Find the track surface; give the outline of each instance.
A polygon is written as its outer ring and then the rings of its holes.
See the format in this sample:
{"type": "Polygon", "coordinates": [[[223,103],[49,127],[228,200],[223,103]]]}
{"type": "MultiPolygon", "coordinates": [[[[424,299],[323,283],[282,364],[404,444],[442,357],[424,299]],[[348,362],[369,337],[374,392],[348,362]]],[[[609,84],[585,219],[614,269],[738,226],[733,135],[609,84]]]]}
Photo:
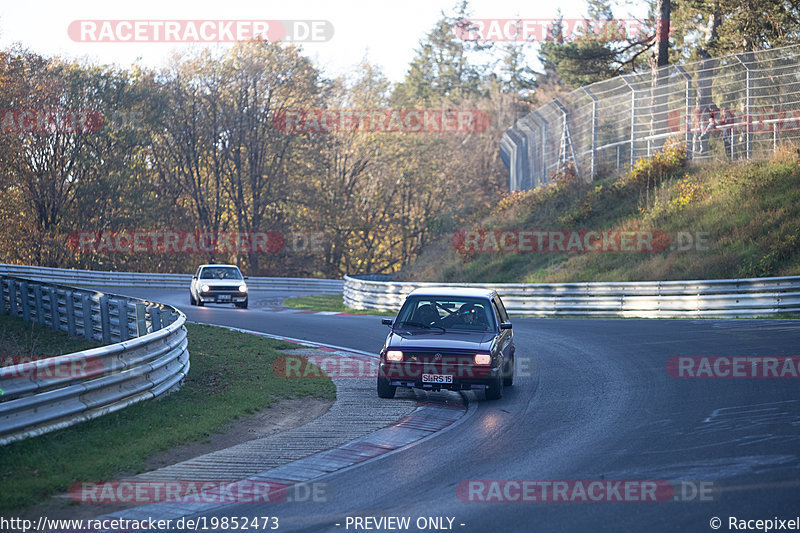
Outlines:
{"type": "MultiPolygon", "coordinates": [[[[468,393],[468,400],[477,404],[475,412],[455,427],[400,452],[326,476],[333,499],[324,503],[234,504],[216,516],[279,516],[281,531],[366,531],[346,526],[346,516],[411,516],[412,527],[417,517],[452,517],[454,531],[711,531],[710,518],[719,517],[726,532],[731,515],[741,519],[795,519],[800,513],[800,382],[796,379],[674,379],[667,374],[665,364],[671,356],[709,356],[800,355],[800,321],[760,320],[678,320],[514,319],[518,359],[517,380],[500,401],[485,402],[481,393],[468,393]],[[455,492],[458,483],[467,480],[666,480],[685,483],[688,498],[696,487],[715,485],[710,501],[672,501],[653,503],[518,502],[508,503],[462,501],[455,492]]],[[[180,306],[190,320],[243,328],[376,352],[381,346],[387,331],[377,317],[285,313],[257,309],[278,305],[287,294],[252,293],[249,311],[225,306],[189,307],[187,291],[119,290],[111,290],[180,306]]]]}

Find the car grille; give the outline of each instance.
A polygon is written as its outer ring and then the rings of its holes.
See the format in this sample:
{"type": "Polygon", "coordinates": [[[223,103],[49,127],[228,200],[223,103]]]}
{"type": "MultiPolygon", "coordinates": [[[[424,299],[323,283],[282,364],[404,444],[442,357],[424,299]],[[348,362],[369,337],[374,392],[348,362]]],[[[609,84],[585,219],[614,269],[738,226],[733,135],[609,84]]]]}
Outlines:
{"type": "Polygon", "coordinates": [[[442,361],[448,362],[451,364],[472,364],[474,352],[456,352],[444,351],[440,352],[430,351],[403,351],[405,361],[424,363],[436,363],[442,361]]]}
{"type": "Polygon", "coordinates": [[[447,374],[452,375],[457,379],[480,379],[486,377],[490,370],[490,366],[478,366],[474,364],[474,352],[432,351],[403,351],[403,362],[389,364],[386,370],[390,379],[420,379],[424,373],[435,374],[447,374]]]}

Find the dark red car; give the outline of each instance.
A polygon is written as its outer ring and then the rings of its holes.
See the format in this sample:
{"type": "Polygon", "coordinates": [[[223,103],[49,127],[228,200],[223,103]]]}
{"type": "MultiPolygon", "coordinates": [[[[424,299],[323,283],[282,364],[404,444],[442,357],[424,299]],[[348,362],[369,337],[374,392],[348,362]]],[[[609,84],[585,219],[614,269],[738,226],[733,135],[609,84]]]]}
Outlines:
{"type": "Polygon", "coordinates": [[[397,387],[411,387],[431,390],[484,390],[487,399],[499,399],[502,395],[504,386],[512,386],[514,375],[514,345],[512,327],[502,301],[494,290],[466,288],[432,287],[411,291],[395,319],[383,319],[382,322],[392,328],[381,351],[377,382],[378,395],[382,398],[393,398],[397,387]]]}

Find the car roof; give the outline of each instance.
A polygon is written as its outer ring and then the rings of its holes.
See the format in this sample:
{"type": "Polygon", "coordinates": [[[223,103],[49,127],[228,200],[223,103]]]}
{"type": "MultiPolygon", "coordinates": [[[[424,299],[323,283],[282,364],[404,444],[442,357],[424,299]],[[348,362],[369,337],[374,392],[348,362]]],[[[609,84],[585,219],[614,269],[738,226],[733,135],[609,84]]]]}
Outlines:
{"type": "Polygon", "coordinates": [[[229,264],[219,264],[213,263],[211,264],[205,264],[199,265],[198,269],[199,268],[208,267],[230,267],[239,269],[237,265],[229,264]]]}
{"type": "Polygon", "coordinates": [[[496,290],[483,288],[465,287],[432,286],[414,289],[408,296],[429,296],[460,297],[476,297],[490,299],[496,294],[496,290]]]}

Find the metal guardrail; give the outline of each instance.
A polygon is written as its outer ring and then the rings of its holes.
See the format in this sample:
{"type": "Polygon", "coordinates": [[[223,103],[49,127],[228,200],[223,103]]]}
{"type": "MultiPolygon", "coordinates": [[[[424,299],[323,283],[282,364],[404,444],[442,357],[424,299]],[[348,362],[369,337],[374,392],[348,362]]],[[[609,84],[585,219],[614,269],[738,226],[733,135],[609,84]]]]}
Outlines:
{"type": "MultiPolygon", "coordinates": [[[[148,287],[170,289],[188,289],[192,278],[192,274],[169,274],[122,272],[80,270],[20,265],[0,264],[0,273],[28,278],[51,283],[64,283],[81,286],[120,287],[148,287]]],[[[344,280],[305,278],[255,277],[249,277],[246,282],[250,290],[271,290],[290,291],[294,290],[321,293],[342,293],[344,280]]]]}
{"type": "Polygon", "coordinates": [[[408,293],[415,288],[437,286],[487,288],[495,289],[502,298],[509,314],[536,317],[569,316],[597,316],[663,318],[709,317],[741,318],[800,312],[800,277],[785,277],[690,281],[547,283],[525,284],[501,283],[496,284],[399,282],[371,280],[361,276],[345,276],[344,303],[348,306],[357,309],[398,310],[408,293]]]}
{"type": "Polygon", "coordinates": [[[160,396],[178,388],[190,368],[185,315],[173,307],[148,301],[26,279],[0,274],[0,313],[15,316],[75,335],[102,342],[107,345],[85,351],[0,367],[0,445],[70,426],[123,408],[134,403],[160,396]]]}

